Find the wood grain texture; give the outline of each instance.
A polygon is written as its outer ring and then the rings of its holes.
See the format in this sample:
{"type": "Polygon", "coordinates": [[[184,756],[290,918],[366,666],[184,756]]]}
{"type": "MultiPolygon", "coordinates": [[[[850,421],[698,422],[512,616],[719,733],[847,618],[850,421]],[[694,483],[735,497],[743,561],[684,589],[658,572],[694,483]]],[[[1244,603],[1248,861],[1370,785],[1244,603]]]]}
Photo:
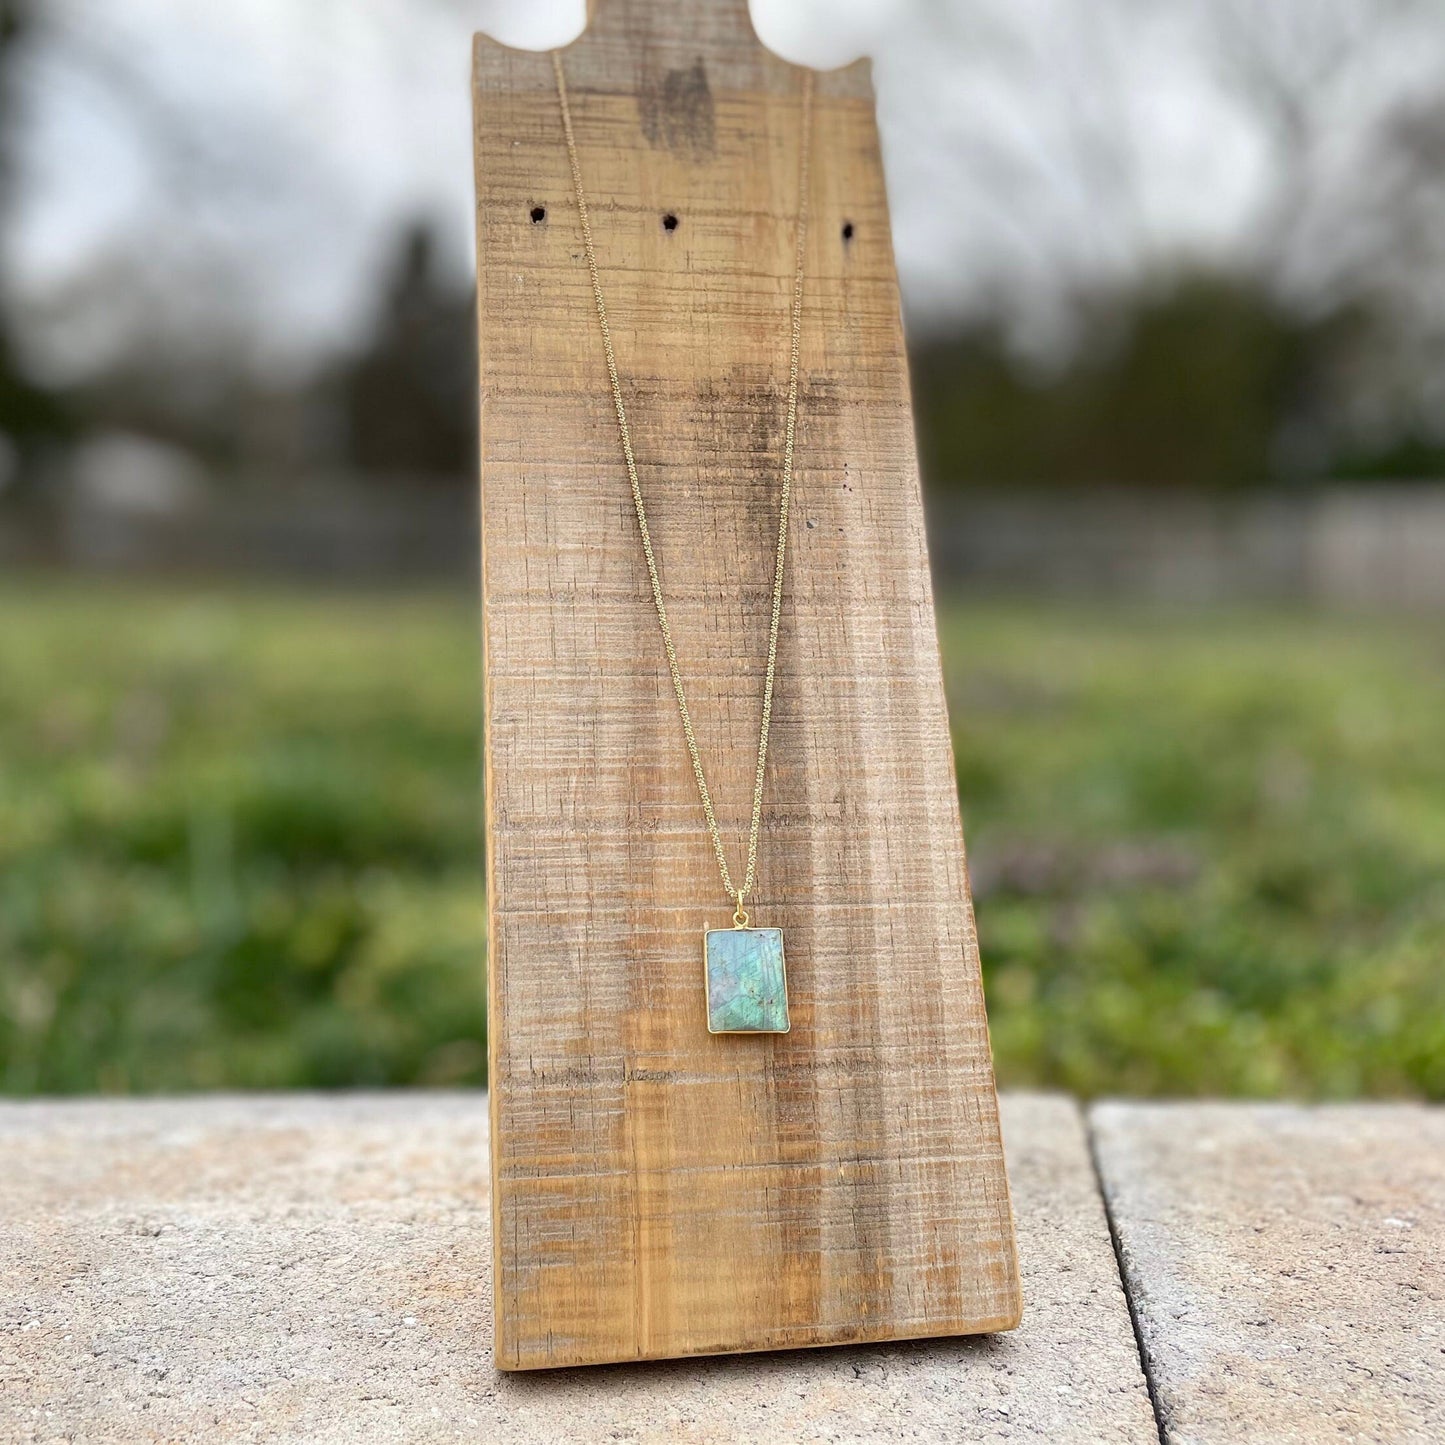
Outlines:
{"type": "MultiPolygon", "coordinates": [[[[549,57],[477,41],[475,56],[496,1329],[496,1364],[511,1369],[1009,1329],[1020,1315],[1017,1269],[933,613],[895,273],[867,63],[818,77],[794,505],[754,922],[785,928],[793,1030],[786,1036],[709,1036],[699,961],[702,930],[730,921],[681,736],[641,554],[588,280],[549,57]]],[[[757,43],[742,0],[603,0],[565,58],[602,279],[670,616],[725,841],[741,865],[760,710],[786,387],[801,76],[757,43]]]]}

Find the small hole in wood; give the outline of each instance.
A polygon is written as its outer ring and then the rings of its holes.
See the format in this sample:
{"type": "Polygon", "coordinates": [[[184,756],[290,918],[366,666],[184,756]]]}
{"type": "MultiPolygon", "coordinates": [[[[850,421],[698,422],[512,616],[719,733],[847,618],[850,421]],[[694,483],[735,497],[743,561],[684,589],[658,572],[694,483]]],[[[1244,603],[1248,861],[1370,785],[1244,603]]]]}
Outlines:
{"type": "Polygon", "coordinates": [[[854,224],[850,221],[846,221],[842,228],[842,237],[845,241],[851,241],[854,235],[854,224]]]}
{"type": "Polygon", "coordinates": [[[663,216],[662,223],[665,230],[671,232],[677,229],[679,222],[678,217],[672,213],[668,213],[663,216]]]}
{"type": "Polygon", "coordinates": [[[545,220],[546,216],[546,207],[536,206],[530,210],[530,218],[533,223],[539,223],[545,220]]]}

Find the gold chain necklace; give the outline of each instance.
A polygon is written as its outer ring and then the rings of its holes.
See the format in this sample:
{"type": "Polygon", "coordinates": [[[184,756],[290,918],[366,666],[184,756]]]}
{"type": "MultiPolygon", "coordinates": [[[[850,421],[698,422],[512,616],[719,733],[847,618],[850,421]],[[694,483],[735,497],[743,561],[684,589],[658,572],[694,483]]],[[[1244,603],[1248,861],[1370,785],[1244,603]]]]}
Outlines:
{"type": "Polygon", "coordinates": [[[703,943],[710,1032],[788,1032],[788,1018],[781,929],[750,927],[744,900],[754,889],[777,656],[796,431],[814,79],[811,69],[803,72],[794,278],[792,291],[788,394],[766,670],[745,871],[741,885],[736,885],[729,868],[690,713],[662,591],[600,280],[561,53],[553,51],[551,56],[578,213],[620,439],[654,603],[690,761],[724,888],[734,904],[733,930],[707,930],[703,943]]]}

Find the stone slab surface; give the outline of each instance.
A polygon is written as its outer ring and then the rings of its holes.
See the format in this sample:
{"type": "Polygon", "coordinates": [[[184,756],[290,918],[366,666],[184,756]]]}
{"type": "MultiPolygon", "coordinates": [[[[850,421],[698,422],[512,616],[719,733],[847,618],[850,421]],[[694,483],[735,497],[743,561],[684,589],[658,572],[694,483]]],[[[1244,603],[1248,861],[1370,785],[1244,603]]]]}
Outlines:
{"type": "Polygon", "coordinates": [[[0,1107],[0,1440],[410,1442],[760,1442],[1149,1442],[1158,1439],[1078,1110],[1067,1099],[1007,1098],[1003,1113],[1027,1299],[1024,1326],[1007,1336],[502,1376],[491,1369],[486,1097],[416,1093],[368,1096],[256,1096],[136,1102],[31,1102],[0,1107]]]}
{"type": "Polygon", "coordinates": [[[1445,1110],[1408,1105],[1326,1107],[1108,1104],[1090,1113],[1095,1147],[1166,1438],[1173,1445],[1236,1442],[1439,1442],[1445,1430],[1445,1110]]]}

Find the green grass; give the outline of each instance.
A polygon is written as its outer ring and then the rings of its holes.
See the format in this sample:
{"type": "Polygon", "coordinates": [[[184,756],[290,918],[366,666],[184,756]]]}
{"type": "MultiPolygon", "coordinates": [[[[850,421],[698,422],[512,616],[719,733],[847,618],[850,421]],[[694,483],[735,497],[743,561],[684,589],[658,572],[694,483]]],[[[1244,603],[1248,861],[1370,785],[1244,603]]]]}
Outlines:
{"type": "Polygon", "coordinates": [[[1445,1093],[1445,637],[1439,628],[1283,616],[1127,617],[1070,610],[1044,613],[948,611],[943,629],[965,827],[979,883],[978,913],[998,1065],[1004,1081],[1057,1084],[1089,1094],[1102,1092],[1336,1096],[1445,1093]]]}
{"type": "MultiPolygon", "coordinates": [[[[484,925],[479,828],[477,619],[465,597],[143,589],[31,579],[0,588],[0,1087],[9,1092],[480,1082],[484,1078],[484,925]]],[[[1174,615],[953,604],[941,622],[999,1074],[1004,1082],[1100,1092],[1445,1096],[1445,635],[1436,627],[1273,615],[1174,615]]]]}
{"type": "Polygon", "coordinates": [[[44,584],[0,593],[0,1080],[8,1092],[458,1082],[484,1078],[483,934],[478,790],[478,647],[473,609],[463,600],[385,596],[204,595],[44,584]]]}

